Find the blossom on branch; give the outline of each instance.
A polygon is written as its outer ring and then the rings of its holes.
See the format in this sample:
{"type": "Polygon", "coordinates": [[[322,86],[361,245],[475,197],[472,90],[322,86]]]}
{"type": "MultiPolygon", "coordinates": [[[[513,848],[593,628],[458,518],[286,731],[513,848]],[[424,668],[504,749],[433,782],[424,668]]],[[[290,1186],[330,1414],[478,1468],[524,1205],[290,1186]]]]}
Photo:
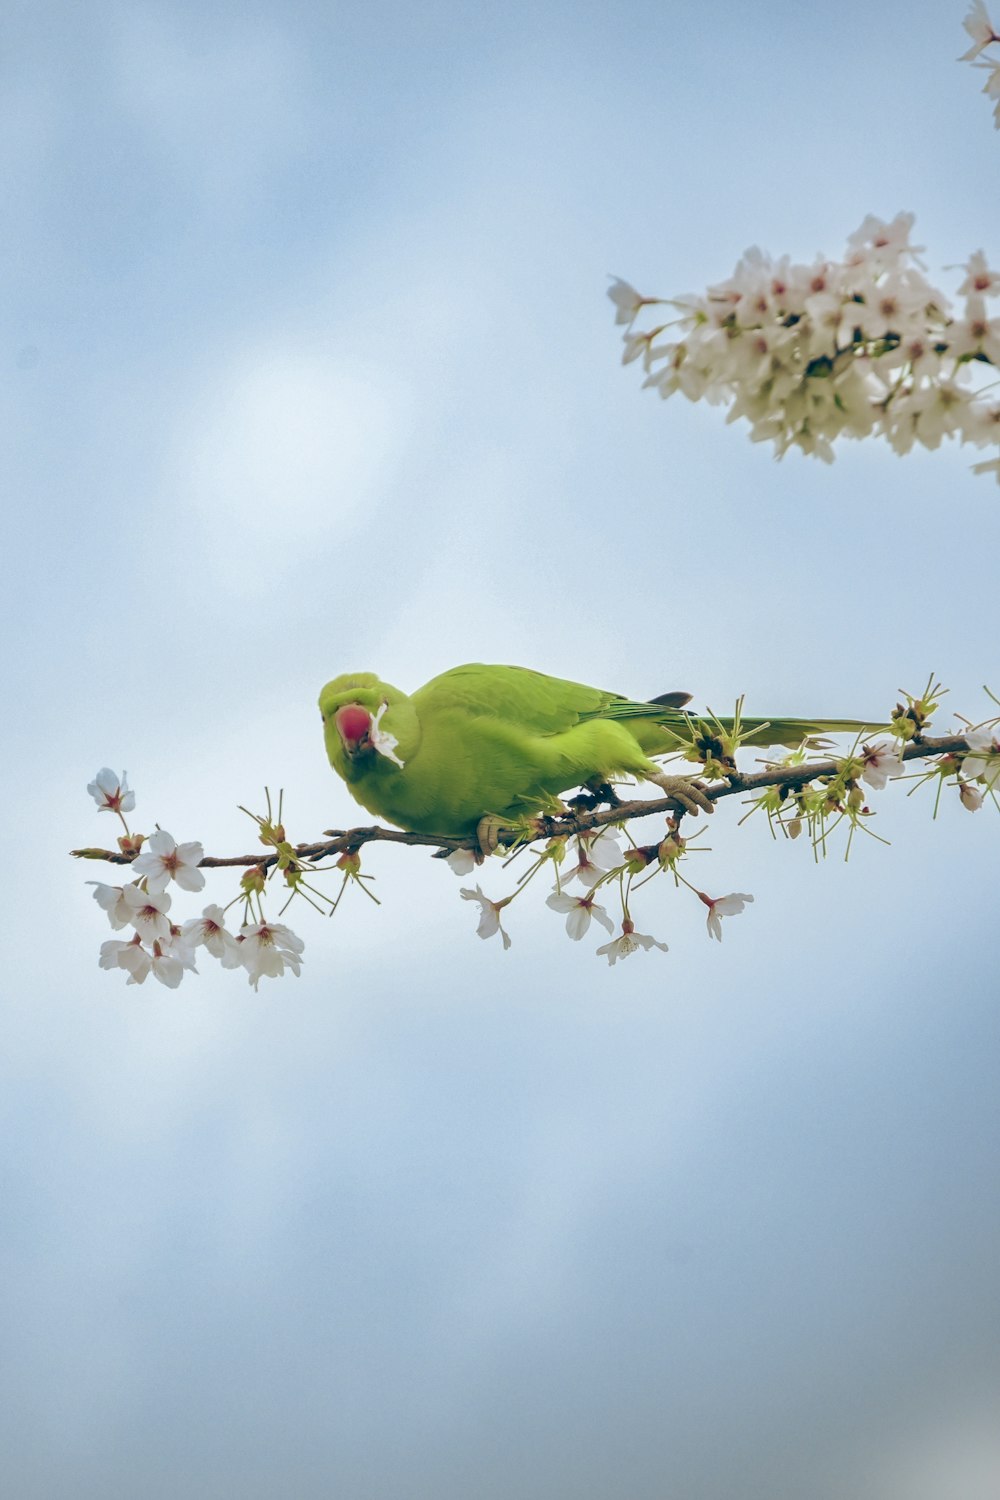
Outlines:
{"type": "Polygon", "coordinates": [[[462,887],[460,894],[463,899],[477,901],[480,905],[480,918],[476,933],[480,938],[485,939],[499,932],[502,939],[503,949],[508,950],[512,941],[500,922],[500,912],[509,902],[511,898],[505,898],[499,902],[494,902],[482,892],[481,887],[477,884],[474,890],[462,887]]]}
{"type": "MultiPolygon", "coordinates": [[[[979,250],[966,262],[961,315],[954,312],[944,294],[928,281],[912,237],[913,215],[901,213],[888,223],[870,215],[850,237],[842,260],[819,257],[808,265],[773,259],[755,247],[746,252],[730,278],[697,295],[672,299],[673,321],[646,331],[631,325],[644,306],[655,301],[629,289],[632,317],[624,337],[624,364],[644,355],[645,385],[666,398],[675,394],[728,406],[727,421],[747,420],[752,441],[771,443],[779,459],[791,448],[832,463],[837,440],[880,436],[902,455],[918,445],[934,449],[947,437],[976,447],[1000,442],[1000,402],[972,378],[974,370],[1000,365],[1000,318],[990,317],[983,299],[1000,290],[1000,281],[979,250]]],[[[625,284],[616,282],[609,292],[621,316],[625,284]]]]}
{"type": "Polygon", "coordinates": [[[137,933],[131,941],[109,940],[101,945],[99,961],[100,968],[108,970],[120,967],[129,973],[128,984],[142,984],[149,973],[151,966],[151,956],[142,945],[140,937],[137,933]]]}
{"type": "Polygon", "coordinates": [[[238,968],[243,962],[241,946],[235,936],[226,929],[224,910],[215,903],[205,907],[201,917],[188,920],[182,926],[181,931],[184,942],[192,948],[203,945],[210,954],[220,960],[224,968],[238,968]]]}
{"type": "Polygon", "coordinates": [[[721,917],[741,914],[747,904],[753,903],[755,897],[746,893],[731,893],[720,898],[711,898],[699,890],[698,897],[708,907],[707,928],[710,937],[722,942],[722,934],[721,917]]]}
{"type": "Polygon", "coordinates": [[[170,922],[167,916],[171,903],[171,897],[165,892],[151,892],[142,890],[136,883],[123,887],[123,899],[129,910],[129,921],[141,938],[147,941],[168,940],[170,936],[170,922]]]}
{"type": "MultiPolygon", "coordinates": [[[[134,936],[106,941],[100,948],[100,968],[125,971],[129,984],[143,984],[149,976],[175,990],[203,948],[226,968],[244,970],[256,990],[261,978],[301,973],[303,942],[286,925],[266,919],[265,906],[276,889],[287,906],[289,886],[318,911],[334,915],[340,902],[312,884],[325,874],[361,881],[359,847],[381,840],[433,848],[460,869],[473,861],[472,851],[452,849],[461,839],[384,829],[329,830],[325,839],[295,844],[284,830],[280,799],[276,818],[268,796],[267,818],[251,813],[267,852],[207,859],[206,865],[239,867],[238,889],[227,907],[210,902],[199,916],[182,921],[172,916],[168,880],[201,886],[205,881],[194,861],[203,858],[200,844],[179,845],[161,829],[144,852],[142,834],[117,839],[117,849],[78,849],[76,856],[131,867],[138,878],[122,886],[91,880],[95,898],[115,930],[133,928],[134,936]],[[238,936],[226,928],[226,911],[239,902],[244,920],[238,936]]],[[[917,782],[937,787],[935,810],[944,787],[953,788],[965,809],[979,811],[1000,784],[1000,700],[987,690],[993,716],[977,724],[959,714],[960,731],[936,737],[929,730],[944,690],[931,676],[921,695],[905,693],[885,717],[892,738],[837,754],[823,745],[805,743],[791,754],[750,771],[737,765],[742,735],[734,728],[730,744],[706,733],[693,740],[688,759],[699,760],[715,801],[750,793],[750,813],[764,811],[772,828],[792,840],[806,828],[815,858],[824,856],[839,828],[849,853],[852,838],[874,815],[865,804],[863,781],[879,789],[913,762],[917,782]]],[[[478,934],[483,940],[499,933],[505,950],[512,944],[502,924],[502,910],[546,868],[556,875],[557,889],[545,897],[547,906],[564,917],[568,937],[579,942],[596,920],[610,936],[595,952],[609,962],[668,944],[635,929],[632,908],[652,881],[692,891],[707,909],[707,933],[721,942],[723,919],[742,913],[754,897],[742,891],[712,898],[686,878],[689,857],[705,848],[681,832],[683,812],[670,812],[664,831],[662,803],[617,800],[604,811],[595,797],[582,797],[502,835],[508,847],[531,855],[512,892],[494,901],[477,886],[460,890],[463,900],[478,903],[478,934]],[[650,841],[621,847],[617,835],[635,818],[658,819],[650,841]],[[618,936],[608,912],[596,899],[601,887],[614,883],[624,914],[618,936]],[[576,846],[570,877],[580,883],[572,893],[557,876],[567,849],[576,846]]],[[[125,797],[124,776],[101,787],[102,794],[125,797]]]]}
{"type": "Polygon", "coordinates": [[[973,783],[960,780],[958,784],[960,801],[966,809],[972,811],[981,810],[984,799],[982,791],[973,783]]]}
{"type": "Polygon", "coordinates": [[[597,903],[593,895],[577,897],[561,893],[554,893],[547,898],[546,903],[551,909],[567,915],[566,930],[572,940],[580,940],[588,930],[592,919],[603,925],[609,934],[614,932],[614,925],[605,908],[597,903]]]}
{"type": "Polygon", "coordinates": [[[118,814],[133,810],[135,806],[135,794],[127,786],[127,774],[124,770],[120,778],[109,768],[102,768],[96,775],[94,781],[88,784],[87,790],[97,803],[99,811],[108,811],[118,814]]]}
{"type": "Polygon", "coordinates": [[[94,886],[94,898],[108,916],[112,929],[119,930],[131,924],[132,909],[124,898],[124,888],[99,882],[86,882],[94,886]]]}
{"type": "Polygon", "coordinates": [[[1000,731],[994,726],[985,726],[970,731],[966,738],[970,753],[964,756],[962,762],[962,772],[965,779],[973,781],[982,780],[991,791],[1000,778],[1000,731]]]}
{"type": "Polygon", "coordinates": [[[284,924],[262,922],[244,925],[239,939],[241,964],[248,970],[249,981],[256,991],[261,977],[280,977],[287,966],[297,977],[300,973],[304,943],[284,924]]]}
{"type": "Polygon", "coordinates": [[[168,988],[178,988],[186,968],[195,969],[189,954],[180,951],[177,945],[168,941],[154,940],[151,950],[145,949],[138,934],[129,942],[110,940],[101,945],[99,964],[102,969],[122,968],[129,973],[128,985],[142,984],[150,974],[168,988]]]}
{"type": "Polygon", "coordinates": [[[972,0],[969,12],[962,23],[964,28],[972,39],[974,45],[959,57],[958,61],[974,61],[986,47],[995,42],[1000,42],[1000,36],[994,30],[983,0],[972,0]]]}
{"type": "Polygon", "coordinates": [[[201,842],[190,842],[178,845],[168,832],[159,830],[147,840],[147,851],[139,855],[133,862],[133,870],[146,879],[148,890],[155,893],[164,891],[171,878],[183,889],[193,892],[204,889],[205,876],[197,866],[205,854],[201,842]]]}
{"type": "Polygon", "coordinates": [[[591,889],[601,882],[607,873],[621,864],[622,852],[612,831],[605,829],[595,836],[578,836],[575,841],[578,853],[577,863],[565,873],[560,872],[560,882],[564,885],[576,877],[582,884],[591,889]]]}
{"type": "Polygon", "coordinates": [[[976,250],[965,265],[966,277],[957,290],[958,296],[1000,296],[1000,272],[993,271],[988,265],[984,252],[976,250]]]}
{"type": "Polygon", "coordinates": [[[624,958],[641,949],[647,951],[655,947],[665,952],[669,950],[667,944],[648,935],[636,932],[632,920],[627,917],[622,922],[622,931],[619,937],[606,944],[600,946],[596,951],[598,955],[607,957],[609,965],[613,966],[619,958],[624,958]]]}
{"type": "Polygon", "coordinates": [[[863,780],[876,790],[884,789],[889,778],[900,774],[904,768],[899,746],[888,742],[882,742],[873,746],[865,745],[860,752],[860,757],[863,763],[861,774],[863,780]]]}

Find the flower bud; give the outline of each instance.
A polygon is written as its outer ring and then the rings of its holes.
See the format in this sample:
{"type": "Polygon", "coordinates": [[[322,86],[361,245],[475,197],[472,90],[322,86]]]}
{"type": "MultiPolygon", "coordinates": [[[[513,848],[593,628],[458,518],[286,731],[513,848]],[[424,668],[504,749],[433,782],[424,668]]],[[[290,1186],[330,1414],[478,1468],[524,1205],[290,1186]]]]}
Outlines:
{"type": "Polygon", "coordinates": [[[665,867],[669,867],[676,863],[683,854],[685,847],[685,841],[672,834],[662,841],[658,847],[657,853],[660,864],[665,867]]]}
{"type": "Polygon", "coordinates": [[[646,868],[650,861],[650,851],[645,848],[638,848],[630,847],[624,851],[623,858],[625,868],[631,876],[639,875],[646,868]]]}

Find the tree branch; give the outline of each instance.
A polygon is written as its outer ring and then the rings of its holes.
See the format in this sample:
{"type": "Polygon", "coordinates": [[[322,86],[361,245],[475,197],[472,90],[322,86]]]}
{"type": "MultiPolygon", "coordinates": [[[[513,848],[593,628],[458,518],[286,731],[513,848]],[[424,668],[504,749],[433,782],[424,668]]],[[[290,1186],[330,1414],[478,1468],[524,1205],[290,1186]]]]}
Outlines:
{"type": "MultiPolygon", "coordinates": [[[[332,856],[355,852],[367,843],[382,842],[431,847],[440,859],[457,850],[477,851],[476,840],[404,832],[377,826],[328,831],[325,839],[293,846],[295,857],[311,863],[332,856]]],[[[683,811],[671,798],[656,798],[620,802],[603,810],[579,811],[564,817],[544,816],[536,820],[539,838],[568,836],[648,816],[677,814],[683,811]]],[[[758,773],[733,774],[705,791],[713,803],[731,796],[778,786],[794,791],[812,782],[837,776],[846,757],[793,765],[771,766],[758,773]]],[[[968,744],[963,734],[933,738],[919,738],[907,744],[901,753],[904,762],[952,754],[968,754],[968,744]]],[[[279,861],[277,852],[224,857],[206,856],[200,862],[201,868],[256,867],[268,869],[279,861]]],[[[129,865],[136,854],[95,848],[71,850],[72,857],[129,865]]],[[[524,840],[524,829],[501,830],[499,843],[508,847],[524,840]]]]}

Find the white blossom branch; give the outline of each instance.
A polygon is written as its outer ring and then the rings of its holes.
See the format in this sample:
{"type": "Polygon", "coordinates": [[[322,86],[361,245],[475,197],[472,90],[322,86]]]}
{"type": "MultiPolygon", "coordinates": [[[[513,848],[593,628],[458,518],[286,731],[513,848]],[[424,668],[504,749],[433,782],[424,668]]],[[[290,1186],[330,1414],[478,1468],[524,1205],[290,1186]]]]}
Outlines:
{"type": "MultiPolygon", "coordinates": [[[[390,843],[429,848],[461,875],[485,863],[477,840],[411,833],[378,826],[328,830],[322,839],[293,844],[286,835],[280,798],[275,812],[268,793],[266,814],[251,813],[262,848],[250,854],[207,856],[200,842],[179,843],[160,826],[148,837],[130,830],[125,816],[136,804],[125,776],[104,767],[88,788],[100,811],[113,813],[124,827],[116,849],[82,848],[71,851],[76,858],[129,868],[131,878],[124,886],[89,881],[112,929],[132,933],[101,944],[100,967],[126,970],[129,984],[142,984],[149,975],[175,989],[203,949],[225,967],[244,970],[255,989],[262,977],[300,973],[304,943],[287,925],[266,916],[264,904],[280,892],[279,920],[292,901],[301,900],[321,914],[334,915],[350,887],[379,904],[371,875],[361,869],[361,850],[370,843],[390,843]],[[198,916],[179,924],[171,915],[171,884],[193,893],[206,887],[205,870],[241,869],[237,892],[225,907],[209,903],[198,916]],[[238,933],[226,927],[227,911],[239,905],[243,919],[238,933]],[[334,898],[315,883],[331,873],[341,882],[334,898]]],[[[707,933],[721,941],[723,919],[742,913],[754,898],[743,891],[712,897],[688,879],[689,856],[698,851],[697,832],[689,839],[684,808],[671,795],[625,801],[607,785],[568,799],[563,812],[532,817],[498,831],[504,870],[518,854],[528,856],[513,891],[497,900],[476,888],[461,888],[461,898],[479,904],[478,936],[500,935],[504,949],[512,942],[501,915],[544,868],[556,882],[545,904],[562,916],[570,939],[581,939],[595,920],[611,937],[596,951],[612,964],[636,951],[667,948],[660,939],[636,931],[631,906],[640,889],[662,874],[707,907],[707,933]],[[665,814],[666,825],[648,845],[637,844],[627,829],[634,821],[665,814]],[[620,932],[597,897],[606,890],[620,906],[620,932]],[[624,830],[629,847],[618,846],[624,830]]],[[[774,830],[795,840],[806,828],[816,856],[826,852],[836,829],[846,828],[848,853],[856,831],[870,832],[869,788],[878,792],[913,764],[916,782],[937,782],[935,809],[945,786],[955,787],[965,808],[976,812],[1000,785],[1000,716],[975,725],[961,719],[964,732],[934,737],[927,733],[942,690],[930,679],[923,695],[896,704],[884,741],[858,741],[845,755],[810,758],[808,741],[781,762],[765,762],[760,770],[743,773],[736,762],[743,741],[740,714],[721,732],[694,734],[685,758],[700,763],[698,784],[711,807],[729,797],[742,796],[751,813],[763,810],[774,830]]]]}
{"type": "MultiPolygon", "coordinates": [[[[676,394],[728,407],[727,421],[746,420],[752,440],[771,443],[778,459],[793,447],[830,464],[837,440],[881,437],[900,455],[919,445],[936,450],[946,439],[981,447],[1000,443],[1000,402],[984,374],[1000,365],[1000,316],[989,312],[988,299],[1000,296],[1000,277],[979,250],[968,259],[957,294],[965,299],[961,315],[926,277],[919,248],[910,244],[913,214],[900,214],[889,223],[869,215],[849,240],[842,260],[819,255],[810,263],[795,264],[786,256],[776,260],[756,247],[747,250],[729,280],[710,286],[703,294],[663,298],[645,295],[616,277],[608,292],[624,331],[623,364],[641,361],[646,373],[644,384],[665,399],[676,394]]],[[[1000,476],[1000,456],[973,465],[974,472],[1000,476]]]]}
{"type": "MultiPolygon", "coordinates": [[[[478,851],[476,840],[405,832],[377,825],[343,830],[329,829],[324,838],[290,846],[296,858],[310,863],[344,854],[353,854],[370,843],[391,843],[432,849],[442,858],[459,850],[478,851]]],[[[681,816],[684,810],[670,797],[618,801],[611,806],[576,810],[564,817],[544,816],[533,821],[538,826],[533,839],[565,838],[655,815],[681,816]]],[[[724,782],[706,787],[706,795],[714,804],[732,796],[778,787],[793,791],[815,782],[836,777],[843,769],[844,759],[832,757],[798,764],[776,764],[754,773],[731,772],[724,782]]],[[[901,750],[899,759],[905,763],[936,757],[968,755],[968,740],[963,734],[914,740],[901,750]]],[[[197,869],[242,868],[270,869],[281,860],[279,852],[222,856],[205,855],[197,861],[197,869]]],[[[125,866],[134,862],[137,852],[98,848],[71,849],[72,857],[125,866]]],[[[526,843],[524,826],[500,829],[498,842],[506,848],[526,843]]]]}

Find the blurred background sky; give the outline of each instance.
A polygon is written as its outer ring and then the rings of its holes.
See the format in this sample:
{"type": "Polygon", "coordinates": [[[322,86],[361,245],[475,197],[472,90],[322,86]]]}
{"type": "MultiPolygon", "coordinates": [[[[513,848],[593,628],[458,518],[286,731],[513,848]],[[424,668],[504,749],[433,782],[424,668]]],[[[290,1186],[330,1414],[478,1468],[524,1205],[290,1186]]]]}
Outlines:
{"type": "Polygon", "coordinates": [[[1000,494],[959,449],[898,459],[878,443],[846,446],[832,469],[793,455],[780,466],[711,408],[656,400],[620,362],[606,274],[670,295],[723,278],[749,243],[800,258],[838,252],[865,214],[913,210],[934,280],[979,246],[998,257],[997,137],[954,4],[460,4],[7,4],[2,47],[0,441],[7,512],[3,636],[8,796],[0,1114],[0,1483],[8,1496],[530,1500],[993,1500],[999,1490],[997,817],[894,793],[848,867],[717,815],[700,875],[711,891],[752,890],[757,902],[712,945],[697,901],[654,884],[638,921],[671,946],[609,968],[536,898],[510,910],[511,952],[481,941],[452,872],[407,849],[366,855],[385,905],[348,901],[334,923],[295,915],[308,947],[302,978],[249,985],[209,964],[176,993],[97,970],[106,925],[67,849],[114,837],[85,792],[98,766],[127,767],[139,799],[134,822],[233,853],[253,846],[238,804],[282,784],[293,838],[360,820],[325,761],[315,695],[338,672],[369,669],[406,689],[463,660],[514,661],[642,697],[682,687],[721,711],[745,691],[750,712],[877,716],[936,671],[963,713],[985,715],[982,682],[1000,687],[995,613],[1000,494]]]}

